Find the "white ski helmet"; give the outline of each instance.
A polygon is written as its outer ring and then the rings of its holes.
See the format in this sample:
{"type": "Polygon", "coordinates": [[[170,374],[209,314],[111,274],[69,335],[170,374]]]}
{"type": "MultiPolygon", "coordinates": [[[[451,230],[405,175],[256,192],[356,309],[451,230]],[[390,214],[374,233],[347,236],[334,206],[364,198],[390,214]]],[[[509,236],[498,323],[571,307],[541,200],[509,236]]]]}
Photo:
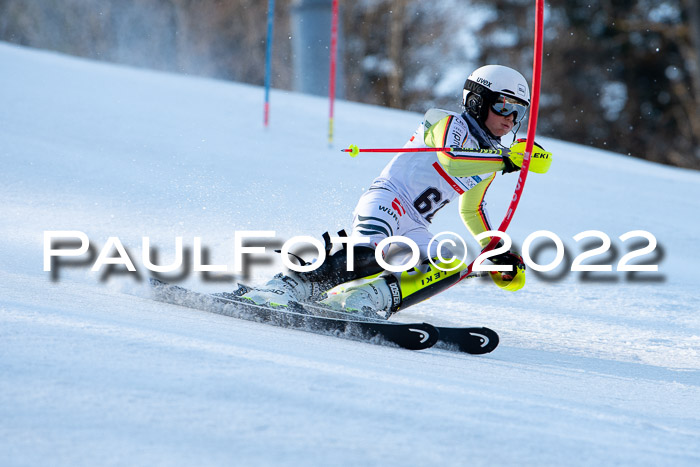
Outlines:
{"type": "MultiPolygon", "coordinates": [[[[488,109],[495,104],[498,98],[503,96],[514,99],[527,107],[530,105],[530,93],[528,84],[522,74],[511,68],[500,65],[486,65],[477,69],[470,74],[464,85],[462,102],[466,110],[483,125],[488,115],[488,109]]],[[[515,120],[520,121],[525,115],[517,115],[515,120]]]]}

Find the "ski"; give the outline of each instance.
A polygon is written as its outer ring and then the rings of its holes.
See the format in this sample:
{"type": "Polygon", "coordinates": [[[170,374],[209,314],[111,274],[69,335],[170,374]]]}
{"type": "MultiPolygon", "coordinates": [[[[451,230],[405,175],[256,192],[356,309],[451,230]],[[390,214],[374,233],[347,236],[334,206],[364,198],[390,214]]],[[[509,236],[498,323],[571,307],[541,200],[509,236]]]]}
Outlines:
{"type": "Polygon", "coordinates": [[[393,344],[411,350],[422,350],[432,346],[438,341],[438,332],[434,326],[426,323],[418,323],[402,324],[370,320],[356,320],[349,317],[335,317],[317,316],[305,309],[303,305],[296,305],[289,309],[257,305],[233,298],[197,292],[152,278],[150,282],[153,298],[159,301],[251,321],[260,322],[277,326],[296,329],[376,344],[393,344]]]}
{"type": "Polygon", "coordinates": [[[451,327],[435,326],[439,334],[439,339],[435,346],[437,348],[459,351],[474,355],[486,354],[491,352],[499,345],[499,335],[493,330],[486,327],[451,327]]]}
{"type": "MultiPolygon", "coordinates": [[[[435,347],[447,350],[458,351],[474,355],[484,354],[492,352],[499,345],[499,335],[492,329],[485,327],[454,327],[434,326],[438,331],[439,337],[435,347]]],[[[399,324],[394,322],[379,318],[360,317],[352,313],[335,310],[319,304],[313,304],[306,303],[302,304],[296,304],[293,306],[303,308],[306,312],[310,312],[318,316],[333,317],[341,319],[354,318],[352,319],[375,322],[399,324]]],[[[221,294],[226,297],[230,297],[236,294],[221,294]]]]}
{"type": "Polygon", "coordinates": [[[499,335],[494,331],[485,327],[453,327],[435,326],[425,323],[403,324],[379,318],[371,318],[332,309],[322,305],[306,303],[292,303],[288,309],[267,307],[242,301],[237,296],[245,292],[245,286],[237,293],[208,294],[196,292],[151,278],[150,282],[156,299],[166,302],[248,320],[263,322],[283,327],[288,327],[358,340],[386,340],[402,347],[414,350],[424,349],[433,345],[437,348],[476,355],[489,353],[499,345],[499,335]]]}

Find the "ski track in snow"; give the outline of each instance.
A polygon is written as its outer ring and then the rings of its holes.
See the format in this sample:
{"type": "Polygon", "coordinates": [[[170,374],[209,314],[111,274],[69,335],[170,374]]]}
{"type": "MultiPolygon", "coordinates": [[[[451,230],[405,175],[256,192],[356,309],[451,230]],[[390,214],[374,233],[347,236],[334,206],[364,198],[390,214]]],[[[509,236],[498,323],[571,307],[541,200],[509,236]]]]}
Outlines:
{"type": "MultiPolygon", "coordinates": [[[[646,230],[657,236],[659,255],[640,258],[660,262],[659,273],[642,273],[636,281],[621,273],[564,273],[554,281],[529,273],[526,288],[509,295],[486,281],[475,280],[398,314],[397,321],[424,321],[439,325],[485,325],[501,333],[501,344],[492,354],[476,357],[434,349],[412,352],[279,328],[151,301],[144,281],[116,273],[105,281],[86,264],[60,269],[57,281],[41,269],[44,230],[85,231],[98,252],[110,236],[120,237],[141,272],[141,238],[148,235],[166,263],[173,260],[174,237],[181,236],[188,247],[198,235],[209,252],[210,264],[233,264],[234,230],[276,230],[278,240],[348,227],[355,201],[391,156],[348,157],[326,144],[327,100],[279,91],[272,92],[271,128],[262,129],[262,91],[259,87],[131,69],[0,44],[1,158],[0,187],[0,465],[124,465],[152,463],[174,465],[386,465],[453,464],[696,465],[700,462],[700,298],[690,265],[698,264],[696,240],[700,174],[539,137],[555,157],[550,174],[528,176],[526,191],[509,233],[518,245],[534,230],[550,230],[563,239],[570,260],[583,250],[571,237],[590,229],[608,233],[617,251],[601,258],[613,266],[628,249],[617,237],[630,230],[646,230]]],[[[421,115],[340,101],[336,107],[335,142],[370,147],[402,145],[420,121],[421,115]]],[[[232,290],[236,281],[259,282],[282,267],[272,253],[247,275],[222,282],[204,282],[192,274],[183,285],[205,291],[232,290]]],[[[513,189],[514,177],[498,177],[486,197],[493,222],[500,221],[513,189]]],[[[468,237],[455,208],[447,208],[436,217],[433,232],[454,231],[468,237]]]]}

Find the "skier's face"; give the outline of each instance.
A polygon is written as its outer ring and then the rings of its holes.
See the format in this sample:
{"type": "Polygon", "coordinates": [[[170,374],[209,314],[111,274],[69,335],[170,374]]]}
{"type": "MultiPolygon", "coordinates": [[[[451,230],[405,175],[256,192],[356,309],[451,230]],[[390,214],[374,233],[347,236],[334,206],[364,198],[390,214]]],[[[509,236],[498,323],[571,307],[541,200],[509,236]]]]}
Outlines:
{"type": "Polygon", "coordinates": [[[485,124],[489,131],[496,137],[501,137],[512,131],[514,124],[514,113],[504,116],[499,115],[490,108],[485,124]]]}

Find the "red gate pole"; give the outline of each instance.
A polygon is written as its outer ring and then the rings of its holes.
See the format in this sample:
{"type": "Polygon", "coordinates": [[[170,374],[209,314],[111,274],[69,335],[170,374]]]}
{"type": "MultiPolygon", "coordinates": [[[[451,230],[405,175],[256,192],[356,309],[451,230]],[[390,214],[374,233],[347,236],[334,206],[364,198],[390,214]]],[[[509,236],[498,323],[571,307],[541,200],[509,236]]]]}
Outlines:
{"type": "MultiPolygon", "coordinates": [[[[532,151],[534,144],[539,106],[543,50],[543,22],[544,0],[536,0],[536,11],[535,32],[533,66],[532,89],[526,147],[522,164],[514,194],[506,214],[498,230],[504,233],[509,225],[520,201],[529,169],[532,151]]],[[[472,271],[474,263],[473,261],[465,270],[460,273],[460,278],[458,282],[467,277],[472,271]]],[[[483,251],[487,251],[495,248],[500,239],[495,236],[484,249],[483,251]]]]}

